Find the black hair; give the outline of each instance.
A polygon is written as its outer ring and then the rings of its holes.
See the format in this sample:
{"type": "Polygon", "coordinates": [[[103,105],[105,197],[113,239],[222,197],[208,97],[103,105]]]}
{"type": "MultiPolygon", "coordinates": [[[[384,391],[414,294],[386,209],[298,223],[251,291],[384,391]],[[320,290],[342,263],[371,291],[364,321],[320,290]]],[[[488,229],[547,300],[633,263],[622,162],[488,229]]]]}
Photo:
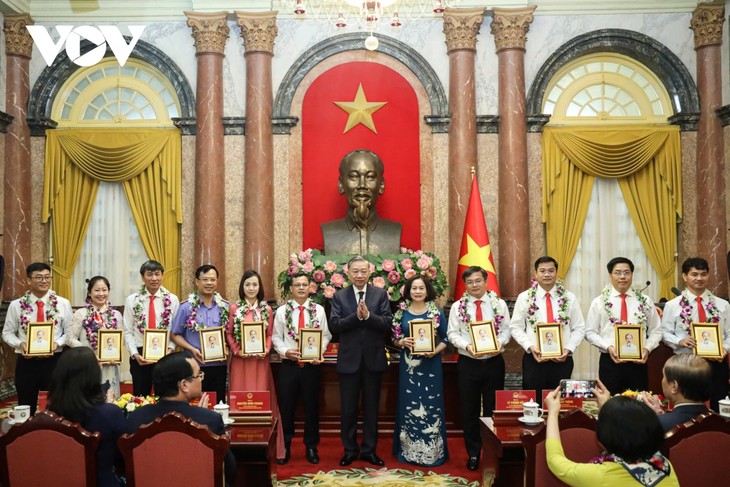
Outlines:
{"type": "Polygon", "coordinates": [[[154,272],[159,271],[164,275],[164,267],[158,262],[154,260],[147,260],[140,268],[140,273],[143,277],[146,272],[154,272]]]}
{"type": "Polygon", "coordinates": [[[411,288],[413,284],[416,280],[422,280],[426,288],[426,296],[425,301],[433,301],[436,297],[436,292],[434,287],[431,281],[427,275],[417,274],[408,279],[405,284],[404,288],[403,297],[410,300],[411,299],[411,288]]]}
{"type": "Polygon", "coordinates": [[[195,270],[195,277],[196,279],[200,279],[201,274],[207,273],[211,270],[215,270],[216,274],[216,278],[217,277],[219,276],[219,272],[217,268],[213,265],[209,264],[204,264],[206,265],[202,265],[195,270]]]}
{"type": "Polygon", "coordinates": [[[264,300],[264,294],[263,283],[260,275],[257,271],[253,270],[246,270],[243,275],[240,281],[239,290],[239,298],[244,301],[245,299],[244,285],[245,281],[252,277],[257,277],[259,285],[259,289],[256,297],[258,302],[264,300]]]}
{"type": "Polygon", "coordinates": [[[34,272],[42,271],[46,270],[50,272],[51,268],[47,263],[39,262],[34,262],[27,266],[26,271],[27,277],[30,278],[34,272]]]}
{"type": "Polygon", "coordinates": [[[176,396],[179,391],[179,382],[184,379],[188,379],[192,377],[193,373],[193,368],[188,360],[193,356],[185,350],[180,352],[174,352],[166,355],[158,361],[153,372],[153,381],[155,392],[161,398],[167,398],[176,396]]]}
{"type": "Polygon", "coordinates": [[[707,260],[703,258],[697,257],[692,257],[685,260],[682,265],[682,274],[688,274],[692,268],[699,270],[709,271],[709,265],[707,260]]]}
{"type": "Polygon", "coordinates": [[[535,271],[537,271],[540,264],[547,263],[553,263],[557,272],[558,268],[558,262],[553,257],[547,256],[542,256],[535,261],[534,266],[535,271]]]}
{"type": "Polygon", "coordinates": [[[693,354],[688,353],[674,354],[665,363],[663,371],[667,383],[676,381],[680,394],[689,400],[699,402],[710,400],[711,392],[712,372],[709,363],[704,359],[693,354]]]}
{"type": "Polygon", "coordinates": [[[469,266],[462,274],[462,280],[465,281],[470,276],[475,273],[480,273],[485,280],[487,279],[487,274],[486,270],[479,266],[469,266]]]}
{"type": "Polygon", "coordinates": [[[90,409],[105,402],[105,396],[102,389],[101,378],[101,370],[96,357],[92,349],[88,347],[76,347],[65,351],[60,357],[52,373],[48,395],[49,404],[48,409],[71,421],[82,423],[85,419],[90,409]]]}
{"type": "Polygon", "coordinates": [[[596,434],[599,441],[608,452],[616,455],[626,462],[633,463],[648,459],[661,448],[664,441],[664,431],[654,411],[647,405],[642,402],[632,398],[621,396],[617,396],[608,400],[600,409],[596,429],[596,434]]]}
{"type": "Polygon", "coordinates": [[[87,286],[87,293],[86,298],[87,302],[91,300],[90,294],[93,288],[96,284],[100,280],[104,282],[108,290],[111,290],[110,284],[107,278],[103,276],[98,275],[86,280],[87,286]]]}
{"type": "Polygon", "coordinates": [[[629,259],[625,257],[615,257],[608,262],[607,267],[608,273],[611,274],[614,268],[617,264],[628,264],[631,272],[633,273],[635,267],[633,262],[629,259]]]}

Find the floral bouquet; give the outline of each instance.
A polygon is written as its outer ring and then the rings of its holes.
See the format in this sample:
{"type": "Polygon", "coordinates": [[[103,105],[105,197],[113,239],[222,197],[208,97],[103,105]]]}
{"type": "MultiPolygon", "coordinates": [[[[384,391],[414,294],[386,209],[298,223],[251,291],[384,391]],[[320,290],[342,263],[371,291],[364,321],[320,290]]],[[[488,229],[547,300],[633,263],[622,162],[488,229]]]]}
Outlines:
{"type": "MultiPolygon", "coordinates": [[[[398,301],[402,298],[405,282],[413,276],[419,274],[429,276],[434,286],[438,297],[444,294],[448,288],[446,276],[441,268],[439,259],[431,253],[401,247],[401,254],[385,254],[364,256],[370,263],[370,284],[385,289],[391,301],[398,301]]],[[[325,255],[314,248],[291,254],[288,268],[278,275],[278,284],[282,291],[282,297],[286,299],[291,287],[292,276],[301,273],[306,274],[310,281],[310,298],[321,305],[333,297],[336,291],[349,285],[347,278],[347,263],[352,256],[344,255],[325,255]]]]}
{"type": "Polygon", "coordinates": [[[127,415],[138,408],[143,406],[157,403],[158,398],[153,396],[139,397],[141,396],[134,396],[130,393],[125,393],[113,403],[121,408],[127,415]]]}
{"type": "Polygon", "coordinates": [[[631,398],[645,403],[659,414],[660,414],[667,410],[669,402],[662,394],[655,394],[650,391],[635,391],[629,389],[618,395],[631,398]]]}

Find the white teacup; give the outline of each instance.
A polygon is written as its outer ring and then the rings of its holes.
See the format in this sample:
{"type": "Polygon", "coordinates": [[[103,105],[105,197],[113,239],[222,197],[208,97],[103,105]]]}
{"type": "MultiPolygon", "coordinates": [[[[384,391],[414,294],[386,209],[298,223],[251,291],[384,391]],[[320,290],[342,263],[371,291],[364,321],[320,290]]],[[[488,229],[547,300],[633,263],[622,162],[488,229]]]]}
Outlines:
{"type": "Polygon", "coordinates": [[[539,407],[539,404],[531,400],[530,401],[523,403],[523,417],[526,422],[538,422],[543,415],[545,411],[539,407]]]}
{"type": "Polygon", "coordinates": [[[18,405],[12,410],[8,412],[8,417],[15,423],[22,423],[28,420],[30,416],[30,405],[18,405]]]}
{"type": "Polygon", "coordinates": [[[224,422],[227,422],[229,417],[229,406],[221,401],[221,402],[215,405],[213,409],[216,412],[222,416],[224,422]]]}
{"type": "Polygon", "coordinates": [[[726,397],[726,398],[719,401],[719,414],[728,417],[730,417],[730,398],[726,397]]]}

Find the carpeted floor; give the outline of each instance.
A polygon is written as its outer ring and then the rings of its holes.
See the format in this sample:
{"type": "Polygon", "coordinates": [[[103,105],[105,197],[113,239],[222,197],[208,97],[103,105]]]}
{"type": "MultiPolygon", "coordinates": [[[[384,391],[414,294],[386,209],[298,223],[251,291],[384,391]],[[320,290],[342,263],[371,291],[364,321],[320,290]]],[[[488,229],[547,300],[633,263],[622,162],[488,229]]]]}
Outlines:
{"type": "Polygon", "coordinates": [[[322,471],[317,473],[300,475],[278,482],[278,487],[287,487],[292,486],[305,487],[318,485],[325,486],[352,487],[370,486],[401,487],[434,486],[447,487],[456,486],[479,487],[479,481],[472,482],[464,478],[430,472],[415,471],[402,469],[376,469],[370,468],[356,469],[335,470],[326,472],[322,471]]]}

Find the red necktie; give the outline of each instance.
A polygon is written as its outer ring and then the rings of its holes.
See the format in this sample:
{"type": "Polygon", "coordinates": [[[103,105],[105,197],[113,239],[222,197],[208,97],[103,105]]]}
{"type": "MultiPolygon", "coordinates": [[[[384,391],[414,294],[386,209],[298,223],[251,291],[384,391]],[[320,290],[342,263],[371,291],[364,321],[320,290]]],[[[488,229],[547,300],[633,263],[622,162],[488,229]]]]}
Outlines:
{"type": "Polygon", "coordinates": [[[704,307],[702,303],[702,298],[700,297],[696,297],[697,306],[698,318],[699,322],[703,323],[707,323],[707,318],[706,313],[704,307]]]}
{"type": "Polygon", "coordinates": [[[298,306],[299,311],[298,322],[298,328],[300,329],[305,328],[305,320],[304,313],[305,307],[300,305],[301,306],[298,306]]]}
{"type": "Polygon", "coordinates": [[[546,304],[547,323],[553,323],[555,322],[554,318],[552,301],[551,300],[551,296],[549,292],[545,294],[546,304]]]}
{"type": "Polygon", "coordinates": [[[480,300],[476,300],[475,303],[476,310],[475,313],[476,321],[479,322],[483,321],[483,315],[481,307],[482,301],[480,300]]]}
{"type": "Polygon", "coordinates": [[[37,306],[37,316],[36,321],[39,322],[45,322],[44,304],[42,300],[37,300],[36,304],[37,306]]]}
{"type": "Polygon", "coordinates": [[[148,329],[156,329],[156,313],[154,305],[154,300],[156,296],[150,294],[149,298],[149,302],[148,325],[148,329]]]}
{"type": "Polygon", "coordinates": [[[624,323],[628,323],[628,312],[626,300],[627,295],[625,294],[621,294],[622,303],[621,304],[621,311],[620,318],[623,324],[624,323]]]}

